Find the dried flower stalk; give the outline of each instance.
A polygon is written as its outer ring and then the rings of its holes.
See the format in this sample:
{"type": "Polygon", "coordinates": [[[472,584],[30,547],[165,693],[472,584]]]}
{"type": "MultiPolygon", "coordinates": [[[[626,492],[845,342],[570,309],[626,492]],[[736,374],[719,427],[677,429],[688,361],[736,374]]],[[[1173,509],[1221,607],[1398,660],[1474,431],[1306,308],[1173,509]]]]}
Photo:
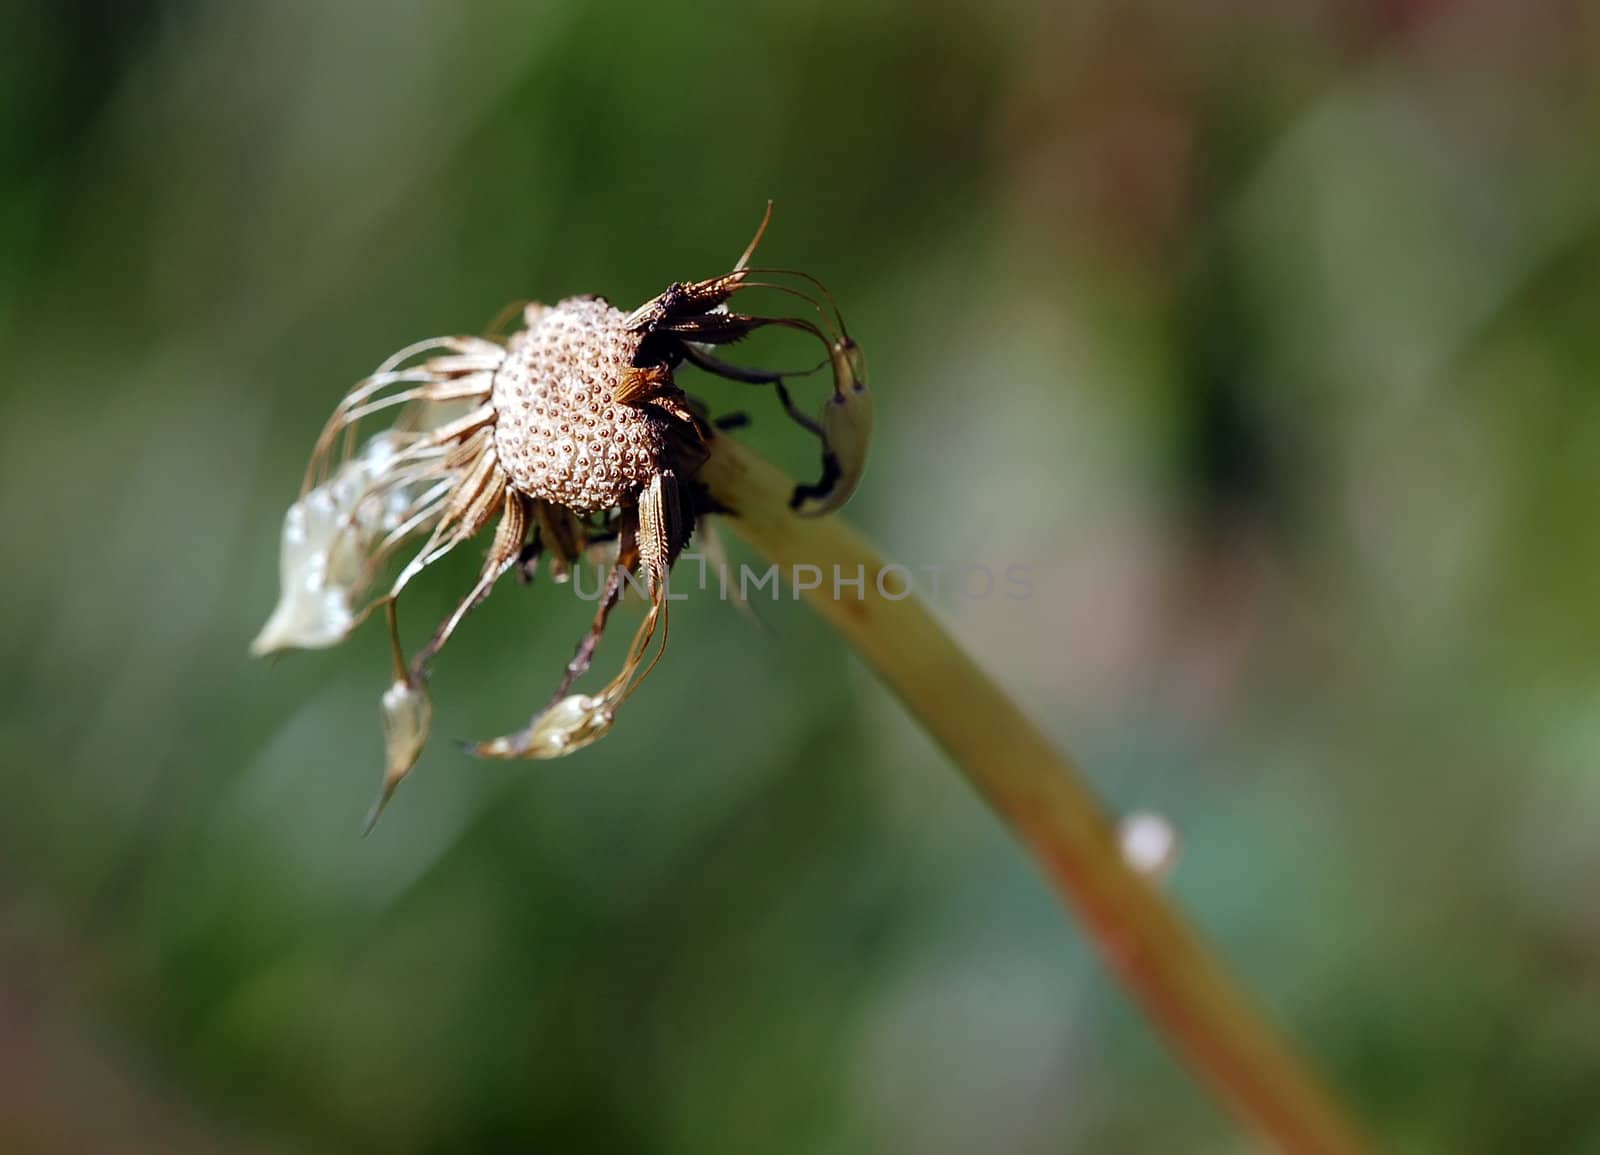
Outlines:
{"type": "MultiPolygon", "coordinates": [[[[950,638],[916,597],[884,598],[869,579],[861,599],[836,599],[820,588],[805,592],[809,601],[873,667],[1028,849],[1057,891],[1076,910],[1108,965],[1193,1068],[1247,1125],[1279,1149],[1299,1155],[1353,1155],[1369,1147],[1308,1069],[1287,1049],[1159,890],[1125,862],[1118,829],[1105,815],[1080,772],[950,638]]],[[[816,565],[830,572],[881,573],[885,562],[837,518],[804,519],[790,511],[791,479],[730,437],[718,437],[699,476],[715,499],[732,512],[727,525],[768,560],[790,573],[794,565],[816,565]]]]}

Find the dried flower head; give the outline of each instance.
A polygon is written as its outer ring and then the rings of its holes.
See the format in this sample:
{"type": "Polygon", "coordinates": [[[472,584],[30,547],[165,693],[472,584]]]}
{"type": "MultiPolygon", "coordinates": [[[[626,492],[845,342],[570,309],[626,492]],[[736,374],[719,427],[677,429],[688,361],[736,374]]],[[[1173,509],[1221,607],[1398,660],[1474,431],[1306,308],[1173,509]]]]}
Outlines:
{"type": "Polygon", "coordinates": [[[430,729],[429,665],[464,617],[515,566],[531,577],[542,556],[559,581],[589,548],[606,548],[613,559],[595,617],[548,704],[520,731],[471,746],[479,756],[546,759],[571,753],[607,734],[617,711],[659,660],[665,641],[667,574],[711,504],[694,480],[714,433],[703,407],[678,388],[674,372],[685,363],[733,380],[774,387],[787,413],[821,441],[823,471],[818,483],[796,487],[791,504],[802,515],[826,514],[844,504],[861,478],[871,429],[871,405],[861,357],[835,309],[825,309],[812,290],[833,302],[823,285],[807,274],[749,266],[766,220],[731,272],[699,282],[677,283],[629,314],[587,295],[521,309],[522,328],[505,340],[457,336],[421,342],[397,353],[344,397],[316,443],[300,498],[283,521],[280,602],[251,648],[257,654],[338,644],[376,607],[384,606],[394,655],[394,681],[382,698],[387,767],[374,819],[420,755],[430,729]],[[426,568],[499,518],[478,582],[417,653],[406,659],[397,631],[397,606],[402,590],[426,568]],[[729,364],[711,351],[769,325],[804,331],[823,342],[835,385],[818,421],[799,410],[786,388],[785,374],[729,364]],[[650,600],[619,672],[594,694],[573,693],[632,574],[641,573],[650,600]],[[728,308],[736,293],[766,288],[806,301],[819,319],[737,313],[728,308]],[[383,595],[371,596],[386,565],[403,546],[420,538],[424,540],[383,595]],[[362,441],[361,424],[392,416],[390,426],[362,441]]]}

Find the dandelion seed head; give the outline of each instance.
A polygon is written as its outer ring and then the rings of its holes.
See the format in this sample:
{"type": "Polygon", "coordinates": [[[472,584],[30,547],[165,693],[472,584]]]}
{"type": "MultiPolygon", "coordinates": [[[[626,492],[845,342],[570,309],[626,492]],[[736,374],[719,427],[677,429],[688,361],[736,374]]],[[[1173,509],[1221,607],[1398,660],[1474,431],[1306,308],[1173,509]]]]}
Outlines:
{"type": "Polygon", "coordinates": [[[525,327],[508,337],[435,337],[407,345],[346,393],[316,439],[300,498],[287,511],[280,540],[281,601],[252,647],[256,653],[336,644],[379,606],[386,617],[394,675],[381,701],[387,765],[372,819],[416,763],[431,728],[430,665],[469,612],[513,569],[530,579],[539,564],[558,583],[596,546],[606,548],[610,569],[598,611],[548,704],[520,731],[469,746],[470,751],[491,758],[556,758],[581,750],[607,734],[622,706],[662,659],[668,632],[667,577],[708,507],[695,477],[708,458],[715,427],[704,407],[679,387],[673,373],[685,365],[748,384],[774,384],[787,414],[823,444],[823,479],[796,488],[790,505],[806,516],[838,509],[860,478],[872,415],[859,351],[846,333],[825,287],[807,274],[748,268],[754,241],[730,272],[701,281],[677,282],[629,314],[592,295],[520,308],[525,327]],[[785,374],[724,362],[713,351],[770,324],[809,333],[826,346],[836,379],[820,423],[799,412],[783,384],[785,374]],[[408,656],[399,625],[403,591],[425,570],[490,527],[496,526],[477,580],[419,650],[408,656]],[[612,610],[642,570],[649,604],[618,672],[595,694],[573,693],[574,684],[587,673],[612,610]],[[818,320],[730,312],[728,300],[746,288],[775,290],[813,305],[818,320]],[[383,594],[377,594],[389,560],[409,556],[383,594]],[[757,272],[789,283],[748,282],[757,272]],[[389,426],[363,437],[364,422],[389,426]]]}
{"type": "Polygon", "coordinates": [[[502,467],[517,488],[532,497],[562,505],[581,515],[633,504],[665,456],[671,417],[654,407],[620,405],[612,401],[612,391],[637,353],[641,337],[626,327],[626,315],[598,297],[569,298],[544,311],[512,341],[506,360],[495,375],[492,400],[496,410],[496,450],[502,467]]]}

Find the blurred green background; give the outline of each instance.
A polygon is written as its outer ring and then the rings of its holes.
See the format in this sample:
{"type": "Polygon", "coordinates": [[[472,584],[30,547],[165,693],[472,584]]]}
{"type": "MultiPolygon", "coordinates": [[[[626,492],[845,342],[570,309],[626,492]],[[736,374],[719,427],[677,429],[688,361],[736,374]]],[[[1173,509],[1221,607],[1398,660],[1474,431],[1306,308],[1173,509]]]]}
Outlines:
{"type": "MultiPolygon", "coordinates": [[[[1249,1148],[1124,1002],[1015,845],[858,661],[799,604],[762,602],[757,624],[710,597],[675,608],[672,650],[603,744],[559,763],[478,764],[449,741],[506,733],[546,699],[589,614],[566,586],[501,587],[437,663],[435,741],[371,838],[358,835],[380,769],[377,700],[388,674],[377,622],[340,649],[256,664],[244,650],[276,598],[278,529],[321,421],[349,385],[413,339],[482,329],[507,301],[596,291],[630,307],[672,281],[724,271],[775,197],[763,258],[826,278],[870,356],[882,435],[850,518],[911,566],[1033,565],[1035,597],[935,596],[938,615],[1091,771],[1112,804],[1170,815],[1186,843],[1171,889],[1279,1020],[1395,1151],[1600,1153],[1600,543],[1592,507],[1600,482],[1600,13],[1593,4],[1376,0],[717,4],[171,2],[19,4],[0,9],[0,493],[5,541],[0,712],[0,1152],[1233,1152],[1249,1148]]],[[[757,419],[748,436],[796,470],[815,463],[768,396],[717,382],[700,391],[757,419]]],[[[477,559],[465,549],[413,587],[408,634],[420,636],[469,584],[477,559]]],[[[748,355],[792,361],[781,341],[748,355]]]]}

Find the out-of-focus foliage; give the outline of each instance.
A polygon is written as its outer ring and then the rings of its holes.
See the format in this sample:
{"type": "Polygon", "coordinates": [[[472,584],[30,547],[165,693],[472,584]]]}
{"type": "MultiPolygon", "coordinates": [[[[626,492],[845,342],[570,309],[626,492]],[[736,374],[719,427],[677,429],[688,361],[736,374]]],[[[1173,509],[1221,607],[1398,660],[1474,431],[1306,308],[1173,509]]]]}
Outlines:
{"type": "MultiPolygon", "coordinates": [[[[437,741],[370,839],[357,836],[382,763],[378,702],[389,676],[378,622],[339,650],[252,664],[245,648],[276,599],[278,529],[321,421],[348,384],[412,339],[482,329],[507,301],[600,291],[623,305],[727,266],[775,196],[764,258],[826,277],[869,355],[878,409],[877,456],[848,514],[908,566],[954,631],[1090,766],[1115,804],[1161,811],[1182,831],[1186,853],[1169,885],[1298,1041],[1394,1146],[1423,1152],[1600,1151],[1600,601],[1600,197],[1600,30],[1594,6],[1413,0],[749,5],[145,1],[4,5],[0,81],[0,490],[6,557],[0,632],[0,1147],[7,1151],[1193,1152],[1242,1150],[1242,1140],[1132,1015],[1015,847],[852,656],[786,595],[748,618],[709,592],[675,606],[673,650],[607,742],[557,764],[477,764],[437,741]]],[[[503,734],[545,701],[590,612],[568,586],[506,584],[461,630],[433,679],[440,738],[503,734]]],[[[767,394],[716,383],[702,392],[757,419],[749,436],[798,471],[816,462],[767,394]]],[[[418,638],[471,582],[470,549],[418,582],[418,638]]],[[[774,339],[746,356],[810,353],[774,339]]]]}

